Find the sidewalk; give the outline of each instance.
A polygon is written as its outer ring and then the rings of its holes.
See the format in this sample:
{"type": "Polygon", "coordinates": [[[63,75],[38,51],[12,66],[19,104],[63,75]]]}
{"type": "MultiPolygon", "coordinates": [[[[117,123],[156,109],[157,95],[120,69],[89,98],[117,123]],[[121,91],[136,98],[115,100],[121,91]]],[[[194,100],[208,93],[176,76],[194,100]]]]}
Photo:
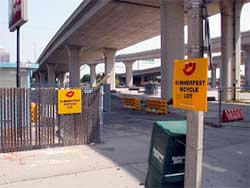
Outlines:
{"type": "Polygon", "coordinates": [[[96,188],[101,187],[134,187],[140,187],[138,178],[142,178],[144,175],[140,171],[141,165],[146,166],[142,161],[137,161],[134,159],[128,158],[125,156],[121,156],[119,165],[114,162],[100,153],[98,152],[110,149],[109,143],[100,147],[76,146],[43,150],[36,150],[11,154],[0,154],[0,162],[1,166],[0,179],[0,188],[27,188],[31,187],[38,188],[53,188],[57,187],[64,188],[75,187],[88,188],[92,187],[96,188]]]}
{"type": "MultiPolygon", "coordinates": [[[[143,184],[146,172],[148,152],[153,122],[157,120],[183,119],[176,114],[162,115],[149,114],[142,111],[123,110],[120,99],[112,99],[113,112],[105,114],[104,144],[88,146],[77,146],[28,151],[9,154],[0,154],[0,188],[53,188],[57,187],[64,188],[74,187],[89,188],[144,188],[143,184]]],[[[238,188],[250,187],[249,179],[250,175],[250,128],[234,127],[229,126],[222,128],[205,127],[204,138],[204,153],[203,168],[202,187],[217,188],[225,187],[238,188]]]]}

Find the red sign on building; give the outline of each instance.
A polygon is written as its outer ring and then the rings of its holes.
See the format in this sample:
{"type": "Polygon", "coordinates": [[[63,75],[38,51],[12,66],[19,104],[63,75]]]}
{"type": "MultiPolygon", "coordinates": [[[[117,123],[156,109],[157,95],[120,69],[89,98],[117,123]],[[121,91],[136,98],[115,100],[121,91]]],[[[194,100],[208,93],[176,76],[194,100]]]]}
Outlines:
{"type": "Polygon", "coordinates": [[[9,0],[9,28],[11,32],[15,31],[17,27],[19,27],[25,23],[28,19],[27,0],[9,0]]]}

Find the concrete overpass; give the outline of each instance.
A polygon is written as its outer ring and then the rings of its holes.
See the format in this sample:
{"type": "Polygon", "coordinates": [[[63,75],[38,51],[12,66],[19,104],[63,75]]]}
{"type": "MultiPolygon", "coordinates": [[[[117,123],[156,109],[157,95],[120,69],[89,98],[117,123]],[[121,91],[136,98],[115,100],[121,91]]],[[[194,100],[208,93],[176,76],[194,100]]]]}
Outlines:
{"type": "MultiPolygon", "coordinates": [[[[69,72],[70,86],[75,87],[79,86],[80,79],[80,65],[85,64],[92,64],[91,69],[92,81],[95,77],[95,64],[97,60],[103,59],[105,63],[105,73],[112,75],[107,81],[111,86],[112,90],[115,86],[115,75],[114,71],[115,55],[116,51],[161,34],[161,62],[163,62],[161,72],[163,78],[162,83],[162,97],[169,99],[172,95],[172,89],[171,85],[173,77],[173,67],[172,63],[175,58],[180,59],[184,57],[184,25],[187,24],[188,12],[196,4],[184,4],[182,0],[170,1],[172,0],[157,0],[153,1],[149,0],[85,0],[80,5],[55,35],[44,50],[38,60],[40,66],[38,71],[41,83],[43,82],[46,74],[48,75],[48,82],[54,83],[56,74],[61,75],[66,72],[69,72]]],[[[226,87],[231,87],[234,81],[239,79],[240,43],[239,36],[240,12],[244,3],[250,1],[242,0],[236,1],[236,5],[229,0],[208,0],[207,3],[209,16],[221,12],[222,14],[222,38],[221,43],[224,48],[222,49],[223,69],[225,73],[223,78],[226,87]],[[231,11],[234,5],[235,11],[231,11]]],[[[187,51],[202,50],[196,48],[196,46],[189,46],[187,51]]],[[[225,99],[230,99],[231,95],[225,92],[225,99]]]]}
{"type": "MultiPolygon", "coordinates": [[[[126,62],[139,60],[154,59],[160,59],[161,57],[161,49],[156,49],[154,50],[153,50],[141,52],[136,53],[128,54],[117,55],[115,59],[117,63],[118,62],[126,62]]],[[[241,41],[242,49],[245,49],[245,47],[250,46],[250,31],[246,31],[241,33],[241,41]]],[[[213,53],[220,52],[221,52],[221,37],[219,37],[211,39],[211,43],[212,51],[213,53]]],[[[187,49],[188,49],[188,45],[186,43],[185,45],[185,55],[187,55],[188,54],[187,49]]],[[[213,63],[217,64],[219,63],[216,58],[216,62],[213,63]]],[[[101,60],[97,61],[100,62],[101,60]]]]}
{"type": "MultiPolygon", "coordinates": [[[[132,87],[130,86],[134,85],[134,78],[138,84],[138,80],[142,81],[143,80],[147,81],[147,78],[153,78],[151,77],[161,76],[161,67],[159,66],[156,67],[139,70],[134,70],[133,69],[132,74],[128,74],[128,71],[126,71],[126,73],[119,74],[119,77],[123,79],[121,80],[125,80],[126,85],[129,87],[132,87]],[[131,75],[131,77],[128,77],[128,75],[131,75]]],[[[216,69],[219,68],[220,68],[221,62],[221,56],[214,56],[212,62],[213,62],[213,66],[215,73],[211,74],[211,87],[214,88],[216,87],[216,69]]],[[[243,59],[242,64],[244,64],[243,62],[246,62],[246,55],[245,57],[242,53],[243,57],[242,57],[244,60],[243,59]]],[[[245,70],[245,76],[249,76],[249,71],[248,73],[246,68],[245,70]]]]}
{"type": "MultiPolygon", "coordinates": [[[[39,72],[51,72],[56,71],[57,73],[71,71],[71,69],[79,69],[80,64],[90,63],[94,62],[105,57],[108,63],[106,63],[107,72],[113,72],[112,60],[116,51],[127,47],[155,36],[160,35],[160,11],[161,1],[157,0],[153,1],[149,0],[84,0],[76,10],[64,24],[52,39],[42,53],[38,60],[40,65],[39,72]]],[[[209,14],[213,15],[219,12],[219,7],[216,1],[209,0],[208,5],[209,14]]],[[[70,77],[71,85],[79,84],[79,73],[74,70],[70,77]]],[[[180,13],[182,21],[182,25],[184,25],[184,6],[182,0],[176,0],[176,6],[181,8],[180,13]]],[[[114,76],[112,75],[108,82],[114,87],[114,76]]],[[[48,76],[49,82],[55,80],[50,78],[55,76],[52,73],[52,76],[48,76]]]]}
{"type": "MultiPolygon", "coordinates": [[[[133,76],[149,75],[153,75],[160,76],[161,74],[161,67],[159,66],[151,68],[150,68],[138,70],[133,70],[133,76]]],[[[213,61],[214,65],[216,65],[220,64],[221,58],[221,56],[215,56],[214,58],[213,56],[213,61]]],[[[127,77],[126,73],[119,74],[121,77],[125,78],[127,77]]]]}
{"type": "MultiPolygon", "coordinates": [[[[161,57],[161,49],[156,49],[154,50],[153,50],[141,52],[136,53],[128,54],[117,55],[115,59],[117,63],[118,62],[124,62],[124,63],[126,67],[126,85],[130,87],[131,86],[133,85],[133,75],[135,74],[139,74],[138,72],[133,72],[132,74],[132,65],[135,61],[139,60],[156,59],[160,59],[161,57]]],[[[241,42],[242,48],[243,50],[248,48],[249,46],[250,48],[250,31],[246,31],[241,33],[241,42]]],[[[221,52],[221,39],[222,38],[219,37],[211,39],[211,43],[212,51],[213,53],[217,52],[221,52]]],[[[158,66],[157,68],[148,69],[140,71],[140,74],[152,74],[160,75],[161,70],[158,66]]],[[[219,56],[215,56],[212,61],[213,65],[213,68],[217,68],[220,67],[221,63],[221,57],[219,56]]],[[[241,64],[245,64],[250,63],[250,60],[245,57],[246,53],[242,53],[241,64]]],[[[216,87],[216,71],[212,69],[212,79],[213,77],[212,87],[216,87]]],[[[185,48],[185,53],[187,56],[187,51],[188,47],[186,43],[185,48]]],[[[246,71],[245,75],[250,76],[247,72],[247,68],[246,71]]],[[[98,63],[104,63],[99,60],[98,63]]],[[[124,75],[121,76],[124,77],[124,75]]]]}
{"type": "MultiPolygon", "coordinates": [[[[141,70],[139,71],[132,71],[132,67],[134,62],[138,60],[156,59],[160,59],[161,57],[161,49],[154,49],[156,50],[151,50],[142,52],[127,54],[118,55],[115,57],[115,61],[118,62],[122,62],[125,64],[126,68],[126,74],[121,74],[121,78],[122,77],[126,78],[126,85],[130,88],[133,84],[133,76],[146,75],[155,75],[159,76],[161,75],[161,71],[160,67],[153,68],[141,70]]],[[[222,38],[219,37],[211,39],[211,43],[212,51],[213,53],[220,52],[221,52],[221,39],[222,38]]],[[[244,49],[248,46],[250,45],[249,43],[250,39],[250,31],[246,31],[241,33],[242,49],[244,49]]],[[[212,61],[213,65],[213,68],[219,68],[221,64],[221,56],[214,56],[212,61]]],[[[212,87],[216,87],[216,73],[215,70],[212,76],[212,87]]],[[[244,64],[250,60],[247,61],[246,57],[243,57],[245,53],[242,53],[242,60],[241,64],[244,64]]],[[[104,63],[104,59],[101,59],[95,62],[97,63],[95,64],[104,63]]],[[[187,44],[185,44],[185,53],[187,56],[187,48],[188,48],[187,44]]],[[[246,71],[245,75],[248,75],[246,71]]],[[[90,67],[92,66],[90,63],[90,67]]]]}

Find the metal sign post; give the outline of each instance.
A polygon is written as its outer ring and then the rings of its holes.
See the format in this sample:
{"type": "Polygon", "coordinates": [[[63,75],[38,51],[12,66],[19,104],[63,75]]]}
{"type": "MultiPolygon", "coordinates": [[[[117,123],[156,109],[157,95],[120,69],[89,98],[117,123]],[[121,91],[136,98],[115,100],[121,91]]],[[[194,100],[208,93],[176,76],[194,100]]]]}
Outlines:
{"type": "Polygon", "coordinates": [[[19,88],[20,86],[20,28],[18,25],[17,30],[17,59],[16,74],[16,87],[19,88]]]}
{"type": "Polygon", "coordinates": [[[222,127],[221,122],[222,124],[221,116],[222,118],[222,90],[221,85],[220,83],[219,89],[218,93],[219,91],[219,105],[218,120],[218,127],[222,127]]]}
{"type": "Polygon", "coordinates": [[[20,27],[25,23],[28,21],[28,5],[27,0],[9,0],[9,28],[10,32],[14,32],[16,29],[17,33],[17,57],[16,76],[16,87],[19,88],[20,86],[20,27]]]}

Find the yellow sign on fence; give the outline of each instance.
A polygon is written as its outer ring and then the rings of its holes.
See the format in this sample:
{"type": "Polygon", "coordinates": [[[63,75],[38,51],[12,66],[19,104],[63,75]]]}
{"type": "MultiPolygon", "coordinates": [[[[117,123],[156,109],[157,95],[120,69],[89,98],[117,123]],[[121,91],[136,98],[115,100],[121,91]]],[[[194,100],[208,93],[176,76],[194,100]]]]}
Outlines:
{"type": "Polygon", "coordinates": [[[177,108],[182,108],[182,109],[198,111],[202,111],[207,112],[207,99],[208,65],[208,58],[193,58],[195,59],[179,60],[175,60],[174,67],[174,76],[173,87],[174,85],[173,94],[173,106],[177,108]]]}
{"type": "Polygon", "coordinates": [[[81,89],[60,89],[58,92],[58,114],[72,114],[81,113],[82,111],[82,93],[81,89]]]}

